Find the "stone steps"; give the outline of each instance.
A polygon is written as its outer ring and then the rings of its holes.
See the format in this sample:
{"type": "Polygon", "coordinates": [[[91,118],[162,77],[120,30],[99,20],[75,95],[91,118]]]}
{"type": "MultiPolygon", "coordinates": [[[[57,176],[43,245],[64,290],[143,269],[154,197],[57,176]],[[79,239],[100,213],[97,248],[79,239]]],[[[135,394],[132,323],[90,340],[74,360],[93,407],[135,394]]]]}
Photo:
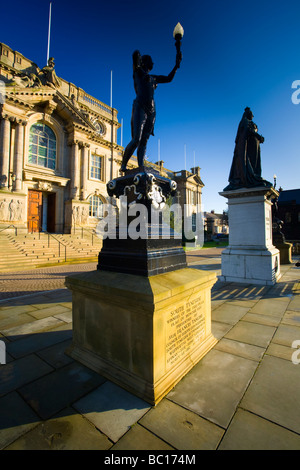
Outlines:
{"type": "Polygon", "coordinates": [[[52,237],[44,233],[36,234],[32,233],[15,235],[15,234],[2,232],[0,235],[0,272],[7,272],[11,270],[24,269],[31,269],[35,267],[65,263],[76,263],[96,261],[102,245],[102,241],[95,237],[93,244],[91,240],[86,238],[82,238],[77,235],[67,234],[56,234],[52,237]],[[59,249],[59,241],[61,244],[59,249]]]}

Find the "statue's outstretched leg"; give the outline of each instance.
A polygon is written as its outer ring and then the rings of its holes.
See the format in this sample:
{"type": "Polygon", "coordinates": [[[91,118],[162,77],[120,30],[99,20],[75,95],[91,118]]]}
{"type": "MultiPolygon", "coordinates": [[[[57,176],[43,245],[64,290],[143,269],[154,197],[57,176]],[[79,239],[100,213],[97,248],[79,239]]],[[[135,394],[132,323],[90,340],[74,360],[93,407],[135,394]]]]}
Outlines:
{"type": "Polygon", "coordinates": [[[153,135],[153,131],[155,119],[155,114],[153,113],[152,115],[148,116],[144,126],[143,129],[137,153],[139,167],[144,165],[144,161],[146,153],[146,149],[149,138],[152,133],[153,135]]]}
{"type": "Polygon", "coordinates": [[[126,171],[126,165],[136,149],[140,145],[142,138],[143,132],[147,118],[147,116],[143,109],[136,103],[134,103],[132,112],[131,125],[132,140],[127,146],[124,152],[121,168],[121,171],[126,171]]]}

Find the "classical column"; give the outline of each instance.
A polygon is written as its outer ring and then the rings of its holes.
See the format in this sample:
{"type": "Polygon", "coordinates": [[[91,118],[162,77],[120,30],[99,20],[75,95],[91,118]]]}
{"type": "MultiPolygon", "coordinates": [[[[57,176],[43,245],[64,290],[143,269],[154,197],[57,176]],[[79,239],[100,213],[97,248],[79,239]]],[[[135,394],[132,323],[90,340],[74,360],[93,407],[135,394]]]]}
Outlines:
{"type": "Polygon", "coordinates": [[[6,117],[2,117],[1,123],[0,138],[0,186],[7,188],[9,185],[9,167],[10,133],[10,122],[8,116],[4,116],[6,117]]]}
{"type": "Polygon", "coordinates": [[[28,122],[21,120],[17,120],[16,128],[15,133],[15,142],[14,165],[14,169],[13,169],[15,176],[14,191],[18,191],[22,189],[22,180],[23,158],[24,135],[24,127],[28,122]]]}
{"type": "Polygon", "coordinates": [[[81,193],[80,195],[82,200],[86,200],[87,190],[87,182],[88,162],[88,150],[90,146],[90,145],[86,143],[82,143],[81,146],[81,193]]]}
{"type": "Polygon", "coordinates": [[[76,140],[70,144],[72,146],[71,157],[71,172],[70,191],[71,191],[70,195],[71,199],[78,199],[79,186],[80,182],[79,163],[78,159],[79,155],[78,148],[78,141],[76,140]]]}

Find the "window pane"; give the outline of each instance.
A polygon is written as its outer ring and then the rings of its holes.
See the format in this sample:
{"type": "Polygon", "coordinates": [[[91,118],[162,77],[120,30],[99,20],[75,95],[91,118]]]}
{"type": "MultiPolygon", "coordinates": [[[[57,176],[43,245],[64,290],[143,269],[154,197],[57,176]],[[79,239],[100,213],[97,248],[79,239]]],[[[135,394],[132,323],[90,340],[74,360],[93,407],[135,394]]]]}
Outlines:
{"type": "Polygon", "coordinates": [[[37,164],[37,157],[34,155],[29,155],[29,163],[36,164],[37,164]]]}
{"type": "Polygon", "coordinates": [[[98,179],[101,180],[101,169],[102,157],[96,155],[92,155],[91,158],[91,171],[90,173],[92,178],[98,179]]]}
{"type": "Polygon", "coordinates": [[[46,157],[47,153],[47,149],[48,148],[39,146],[38,151],[39,156],[46,157]]]}
{"type": "Polygon", "coordinates": [[[49,149],[48,152],[48,158],[50,159],[54,159],[55,161],[55,154],[56,154],[55,150],[49,149]]]}
{"type": "Polygon", "coordinates": [[[39,145],[47,147],[48,145],[48,139],[44,137],[39,137],[39,145]]]}
{"type": "Polygon", "coordinates": [[[46,160],[45,158],[39,157],[38,160],[38,165],[45,167],[46,167],[46,160]]]}
{"type": "Polygon", "coordinates": [[[37,144],[38,140],[38,136],[36,134],[30,133],[29,140],[31,142],[37,144]]]}
{"type": "Polygon", "coordinates": [[[29,136],[29,149],[28,162],[30,163],[39,165],[51,169],[55,169],[56,165],[56,138],[54,133],[51,128],[41,123],[37,123],[31,126],[29,136]]]}
{"type": "Polygon", "coordinates": [[[103,217],[103,203],[100,197],[95,195],[90,197],[89,202],[90,202],[89,213],[90,216],[99,218],[103,217]]]}
{"type": "Polygon", "coordinates": [[[36,154],[37,152],[37,146],[33,144],[30,144],[29,146],[29,150],[30,154],[36,154]]]}
{"type": "Polygon", "coordinates": [[[55,169],[55,160],[50,160],[49,158],[48,163],[48,168],[53,169],[55,169]]]}

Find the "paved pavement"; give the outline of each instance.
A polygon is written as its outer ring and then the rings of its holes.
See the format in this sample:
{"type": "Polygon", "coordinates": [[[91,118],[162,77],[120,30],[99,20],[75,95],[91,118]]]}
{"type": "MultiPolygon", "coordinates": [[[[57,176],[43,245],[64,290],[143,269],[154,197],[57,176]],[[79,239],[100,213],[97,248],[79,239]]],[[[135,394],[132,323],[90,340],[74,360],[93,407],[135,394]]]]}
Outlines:
{"type": "MultiPolygon", "coordinates": [[[[158,463],[172,463],[169,458],[182,458],[180,463],[193,464],[199,450],[275,449],[300,450],[300,349],[300,269],[292,265],[282,266],[283,278],[274,286],[266,287],[217,282],[212,291],[212,329],[218,343],[168,394],[155,408],[73,360],[65,354],[72,336],[71,295],[66,288],[47,289],[46,271],[40,269],[26,274],[28,283],[35,283],[28,291],[22,287],[22,279],[15,273],[5,280],[11,283],[8,292],[19,294],[0,302],[0,338],[6,345],[6,364],[0,365],[0,449],[12,450],[31,449],[95,449],[106,451],[98,455],[101,464],[106,459],[120,458],[123,454],[115,451],[127,450],[126,456],[137,456],[138,464],[148,460],[155,450],[158,463]],[[135,450],[148,451],[142,454],[134,454],[135,450]],[[44,284],[38,284],[40,278],[44,284]]],[[[204,256],[194,253],[190,261],[194,268],[220,270],[220,251],[204,256]]],[[[52,278],[64,277],[67,267],[63,273],[52,272],[52,278]]],[[[70,267],[70,271],[84,268],[70,267]]],[[[84,269],[95,269],[90,265],[84,269]]]]}
{"type": "MultiPolygon", "coordinates": [[[[91,263],[83,263],[49,267],[26,270],[16,271],[8,273],[0,273],[0,301],[7,299],[30,294],[36,292],[42,292],[57,289],[64,288],[64,281],[66,276],[77,273],[96,270],[97,262],[91,263]]],[[[189,252],[187,258],[189,263],[192,263],[208,259],[208,264],[210,259],[220,255],[222,248],[209,248],[201,250],[189,252]]]]}

